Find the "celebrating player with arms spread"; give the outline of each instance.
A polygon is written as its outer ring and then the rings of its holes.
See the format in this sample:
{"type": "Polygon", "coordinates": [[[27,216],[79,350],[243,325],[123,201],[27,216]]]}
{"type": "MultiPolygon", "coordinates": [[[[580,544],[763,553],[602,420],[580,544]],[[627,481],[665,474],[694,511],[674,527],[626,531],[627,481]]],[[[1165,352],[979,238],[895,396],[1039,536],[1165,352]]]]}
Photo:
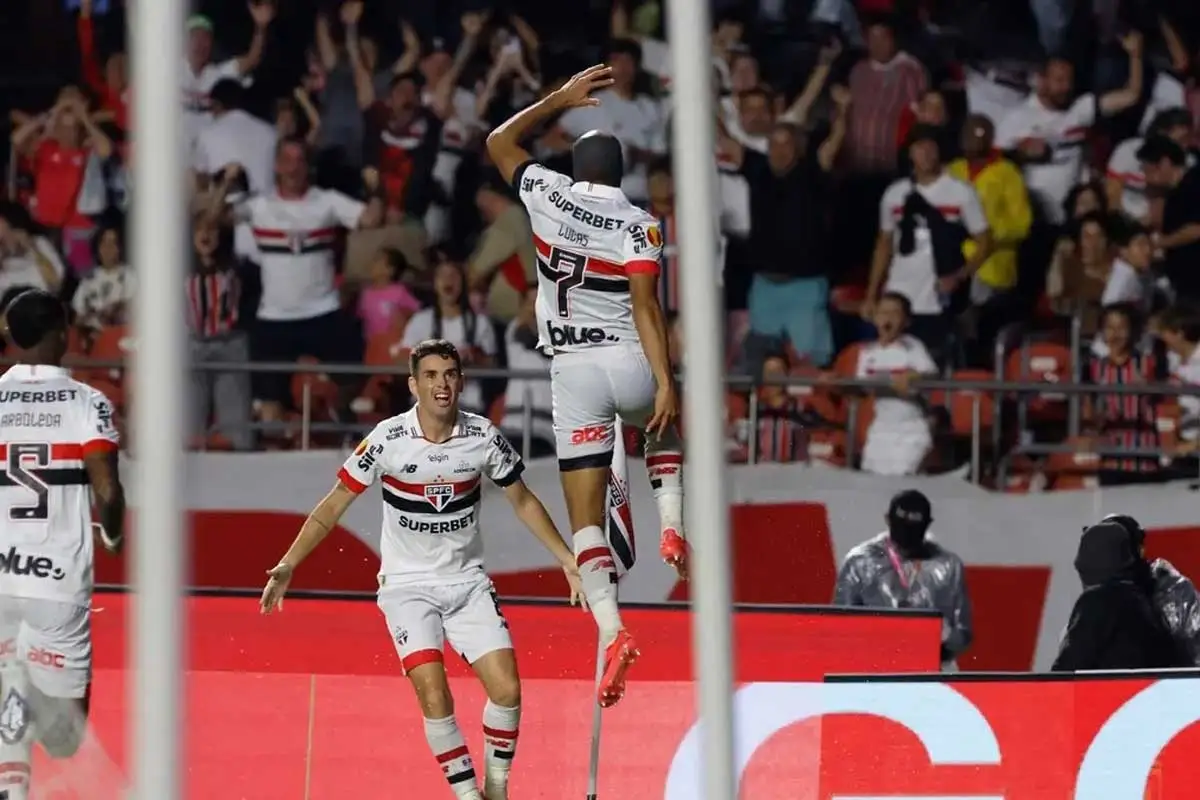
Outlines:
{"type": "Polygon", "coordinates": [[[668,356],[665,318],[658,301],[657,284],[662,235],[655,218],[630,203],[619,187],[624,174],[622,146],[614,136],[592,130],[573,144],[573,179],[535,163],[519,143],[537,125],[566,110],[600,104],[591,94],[613,83],[608,66],[598,65],[576,75],[558,89],[495,129],[487,139],[488,152],[506,180],[513,185],[530,214],[538,258],[539,279],[537,304],[540,344],[553,355],[551,372],[554,427],[559,465],[583,589],[608,649],[598,702],[608,708],[623,696],[626,670],[639,653],[630,634],[623,628],[617,607],[615,566],[604,535],[605,501],[614,444],[615,417],[646,430],[646,463],[661,522],[660,553],[684,576],[687,556],[682,523],[682,454],[676,426],[678,399],[668,356]]]}
{"type": "Polygon", "coordinates": [[[541,503],[521,479],[525,467],[519,455],[487,419],[458,409],[463,383],[460,354],[446,340],[426,340],[411,350],[409,388],[419,402],[409,411],[380,423],[345,462],[334,487],[311,513],[291,547],[270,574],[261,602],[264,614],[281,605],[292,573],[332,529],[352,502],[377,480],[381,482],[384,506],[378,598],[406,674],[415,689],[423,714],[427,741],[457,798],[505,800],[520,718],[520,685],[511,637],[491,582],[484,571],[478,518],[483,475],[502,488],[520,520],[563,566],[575,601],[580,591],[575,560],[541,503]],[[468,749],[457,723],[442,657],[445,640],[466,659],[482,682],[488,698],[484,713],[486,793],[481,795],[468,749]]]}

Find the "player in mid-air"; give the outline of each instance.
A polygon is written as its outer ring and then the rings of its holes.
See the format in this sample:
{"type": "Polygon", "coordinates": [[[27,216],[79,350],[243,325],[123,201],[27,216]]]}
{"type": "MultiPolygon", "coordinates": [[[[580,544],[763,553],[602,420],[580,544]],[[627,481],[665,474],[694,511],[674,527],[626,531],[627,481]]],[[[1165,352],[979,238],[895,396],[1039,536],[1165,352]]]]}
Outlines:
{"type": "Polygon", "coordinates": [[[520,143],[536,126],[565,111],[600,104],[593,93],[613,84],[610,68],[599,64],[574,76],[559,89],[514,116],[491,133],[486,143],[492,160],[518,193],[530,215],[538,257],[537,314],[541,346],[552,355],[552,408],[560,472],[584,591],[607,648],[598,701],[607,708],[623,697],[626,671],[638,654],[633,638],[622,626],[616,596],[616,569],[604,535],[605,507],[617,417],[646,431],[646,464],[661,521],[660,554],[685,577],[686,553],[682,520],[682,451],[677,429],[678,399],[668,354],[667,328],[656,290],[663,237],[656,219],[630,202],[619,188],[624,176],[623,148],[615,136],[595,131],[584,134],[572,147],[572,178],[535,163],[520,143]]]}
{"type": "Polygon", "coordinates": [[[92,659],[90,615],[95,535],[109,552],[118,552],[122,544],[125,502],[118,467],[119,438],[109,400],[98,390],[72,379],[60,365],[67,350],[68,322],[65,308],[55,296],[32,289],[15,297],[5,312],[8,355],[17,362],[0,377],[0,786],[0,797],[22,800],[27,796],[31,748],[35,738],[53,758],[68,758],[78,750],[86,730],[92,659]],[[93,498],[98,518],[93,521],[93,498]]]}
{"type": "Polygon", "coordinates": [[[575,559],[542,504],[522,480],[524,462],[501,433],[485,418],[459,409],[463,378],[459,351],[446,340],[426,340],[411,350],[409,387],[418,402],[411,410],[379,423],[344,463],[333,488],[311,513],[291,547],[272,570],[260,604],[264,614],[279,609],[293,572],[329,533],[353,501],[376,481],[382,483],[383,515],[378,599],[406,675],[414,688],[423,713],[426,740],[457,797],[499,800],[505,799],[520,720],[520,685],[512,641],[492,584],[484,570],[479,518],[482,476],[502,487],[518,518],[564,567],[574,603],[581,591],[575,559]],[[482,682],[488,699],[483,715],[486,787],[481,796],[470,754],[456,720],[443,659],[443,647],[446,640],[468,662],[482,682]]]}

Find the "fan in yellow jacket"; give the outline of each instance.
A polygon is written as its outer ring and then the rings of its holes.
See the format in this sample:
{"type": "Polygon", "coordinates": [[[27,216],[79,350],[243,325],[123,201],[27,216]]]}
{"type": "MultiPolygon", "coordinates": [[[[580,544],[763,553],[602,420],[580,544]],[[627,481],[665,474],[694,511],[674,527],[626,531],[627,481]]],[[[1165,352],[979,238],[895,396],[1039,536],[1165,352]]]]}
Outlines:
{"type": "MultiPolygon", "coordinates": [[[[1001,291],[1013,288],[1018,280],[1018,248],[1029,234],[1032,221],[1032,211],[1022,173],[1017,166],[993,150],[994,126],[986,116],[974,114],[967,117],[963,133],[963,157],[951,162],[949,173],[955,178],[971,184],[976,190],[991,231],[994,251],[976,272],[976,277],[991,290],[1001,291]]],[[[963,245],[964,256],[970,258],[976,246],[969,238],[963,245]]]]}

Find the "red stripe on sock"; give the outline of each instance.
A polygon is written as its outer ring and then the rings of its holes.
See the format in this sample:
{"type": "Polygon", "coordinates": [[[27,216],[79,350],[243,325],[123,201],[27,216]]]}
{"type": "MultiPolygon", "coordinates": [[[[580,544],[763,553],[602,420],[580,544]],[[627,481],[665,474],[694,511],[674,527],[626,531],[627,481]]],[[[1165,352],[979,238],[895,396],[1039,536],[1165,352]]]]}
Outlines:
{"type": "Polygon", "coordinates": [[[666,465],[680,465],[684,462],[682,453],[661,453],[653,455],[646,455],[645,462],[647,468],[666,465]]]}
{"type": "Polygon", "coordinates": [[[585,549],[576,556],[577,566],[582,568],[588,562],[599,559],[612,559],[611,553],[607,547],[602,546],[600,547],[594,547],[585,549]]]}
{"type": "Polygon", "coordinates": [[[436,760],[441,764],[469,755],[469,751],[468,746],[464,745],[437,755],[436,760]]]}
{"type": "Polygon", "coordinates": [[[415,668],[430,663],[440,663],[444,660],[442,651],[434,649],[424,649],[415,651],[402,659],[402,670],[405,675],[415,668]]]}
{"type": "Polygon", "coordinates": [[[484,725],[483,730],[485,736],[490,736],[498,739],[515,740],[518,735],[518,731],[514,730],[510,731],[494,728],[484,725]]]}

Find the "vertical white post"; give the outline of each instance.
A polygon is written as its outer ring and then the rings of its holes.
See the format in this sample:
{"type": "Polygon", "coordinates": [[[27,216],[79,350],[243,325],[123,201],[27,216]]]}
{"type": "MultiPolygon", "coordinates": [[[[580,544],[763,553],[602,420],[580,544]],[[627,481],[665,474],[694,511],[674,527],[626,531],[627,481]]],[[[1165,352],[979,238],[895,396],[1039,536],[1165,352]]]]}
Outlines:
{"type": "Polygon", "coordinates": [[[133,71],[133,177],[132,256],[140,277],[135,305],[134,408],[133,430],[137,505],[133,535],[134,616],[129,697],[133,700],[131,757],[134,797],[138,800],[177,800],[181,798],[182,647],[185,620],[182,610],[183,528],[180,501],[184,391],[186,352],[179,308],[184,298],[182,282],[185,238],[184,135],[180,94],[186,0],[132,0],[127,4],[133,71]]]}
{"type": "Polygon", "coordinates": [[[685,517],[692,550],[691,587],[694,650],[699,684],[698,705],[702,718],[703,800],[736,800],[736,778],[733,762],[731,592],[729,529],[729,512],[725,492],[723,345],[724,318],[721,313],[716,258],[718,232],[714,228],[716,204],[713,75],[710,42],[709,3],[704,0],[669,0],[667,17],[672,61],[673,145],[680,255],[687,277],[681,283],[684,332],[689,357],[685,366],[684,414],[688,433],[685,478],[685,517]]]}

